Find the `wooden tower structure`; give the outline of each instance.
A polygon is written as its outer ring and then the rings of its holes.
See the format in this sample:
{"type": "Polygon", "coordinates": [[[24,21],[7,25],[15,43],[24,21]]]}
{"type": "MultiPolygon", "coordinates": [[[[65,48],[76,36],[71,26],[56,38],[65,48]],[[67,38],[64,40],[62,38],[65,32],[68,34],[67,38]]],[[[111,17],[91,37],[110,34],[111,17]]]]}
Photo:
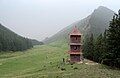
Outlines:
{"type": "Polygon", "coordinates": [[[70,49],[68,53],[70,54],[70,62],[78,62],[82,61],[82,50],[81,46],[82,48],[81,39],[81,35],[82,35],[76,26],[75,26],[72,31],[69,35],[70,42],[69,45],[70,49]]]}

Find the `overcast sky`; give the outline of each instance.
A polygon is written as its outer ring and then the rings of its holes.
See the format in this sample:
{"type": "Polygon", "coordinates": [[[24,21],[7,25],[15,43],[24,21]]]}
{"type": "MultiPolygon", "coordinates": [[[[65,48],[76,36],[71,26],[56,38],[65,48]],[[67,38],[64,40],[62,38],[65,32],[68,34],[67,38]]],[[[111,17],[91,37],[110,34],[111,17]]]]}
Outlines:
{"type": "Polygon", "coordinates": [[[44,38],[49,37],[53,35],[65,27],[76,21],[80,20],[84,18],[90,14],[94,11],[94,9],[98,8],[99,6],[103,6],[107,7],[112,10],[116,12],[120,9],[120,0],[0,0],[0,23],[1,23],[5,26],[18,34],[22,36],[39,40],[43,40],[44,38]]]}

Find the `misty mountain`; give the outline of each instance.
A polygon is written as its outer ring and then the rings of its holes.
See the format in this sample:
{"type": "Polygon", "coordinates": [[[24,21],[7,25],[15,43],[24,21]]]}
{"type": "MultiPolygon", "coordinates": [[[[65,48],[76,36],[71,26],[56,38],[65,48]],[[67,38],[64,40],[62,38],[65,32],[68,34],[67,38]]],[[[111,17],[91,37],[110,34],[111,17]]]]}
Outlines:
{"type": "Polygon", "coordinates": [[[103,6],[98,7],[97,9],[95,9],[93,13],[85,18],[79,21],[75,22],[72,24],[64,28],[60,31],[51,37],[44,40],[42,41],[45,43],[49,43],[59,40],[63,40],[68,39],[68,35],[71,31],[74,26],[77,26],[82,34],[85,36],[86,34],[90,34],[92,33],[96,36],[99,34],[105,32],[103,31],[109,27],[109,23],[111,20],[114,14],[114,11],[111,10],[103,6]]]}
{"type": "Polygon", "coordinates": [[[23,37],[10,30],[1,24],[0,25],[0,51],[21,51],[26,50],[33,47],[32,43],[31,43],[30,39],[26,38],[23,37]]]}

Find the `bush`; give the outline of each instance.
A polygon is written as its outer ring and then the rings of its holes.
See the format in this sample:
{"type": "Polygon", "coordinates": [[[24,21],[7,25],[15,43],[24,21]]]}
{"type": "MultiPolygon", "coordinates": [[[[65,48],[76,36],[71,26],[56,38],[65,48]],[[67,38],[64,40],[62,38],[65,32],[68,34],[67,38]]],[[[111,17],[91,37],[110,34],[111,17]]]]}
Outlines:
{"type": "Polygon", "coordinates": [[[66,71],[66,69],[65,68],[61,68],[62,71],[66,71]]]}

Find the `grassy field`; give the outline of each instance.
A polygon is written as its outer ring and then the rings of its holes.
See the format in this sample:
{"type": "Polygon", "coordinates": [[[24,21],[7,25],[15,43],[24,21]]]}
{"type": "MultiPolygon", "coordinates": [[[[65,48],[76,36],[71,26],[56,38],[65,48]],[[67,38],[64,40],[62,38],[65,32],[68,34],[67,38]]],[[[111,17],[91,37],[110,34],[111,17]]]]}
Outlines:
{"type": "Polygon", "coordinates": [[[59,44],[51,43],[53,44],[39,46],[35,46],[34,48],[27,51],[21,52],[16,52],[0,53],[0,78],[120,78],[120,70],[114,69],[110,69],[109,67],[102,65],[94,63],[92,64],[85,64],[85,63],[89,63],[89,60],[85,60],[84,63],[81,64],[74,64],[72,65],[67,63],[63,63],[62,60],[64,58],[69,58],[68,54],[66,53],[68,49],[67,46],[68,48],[67,44],[59,44]]]}

